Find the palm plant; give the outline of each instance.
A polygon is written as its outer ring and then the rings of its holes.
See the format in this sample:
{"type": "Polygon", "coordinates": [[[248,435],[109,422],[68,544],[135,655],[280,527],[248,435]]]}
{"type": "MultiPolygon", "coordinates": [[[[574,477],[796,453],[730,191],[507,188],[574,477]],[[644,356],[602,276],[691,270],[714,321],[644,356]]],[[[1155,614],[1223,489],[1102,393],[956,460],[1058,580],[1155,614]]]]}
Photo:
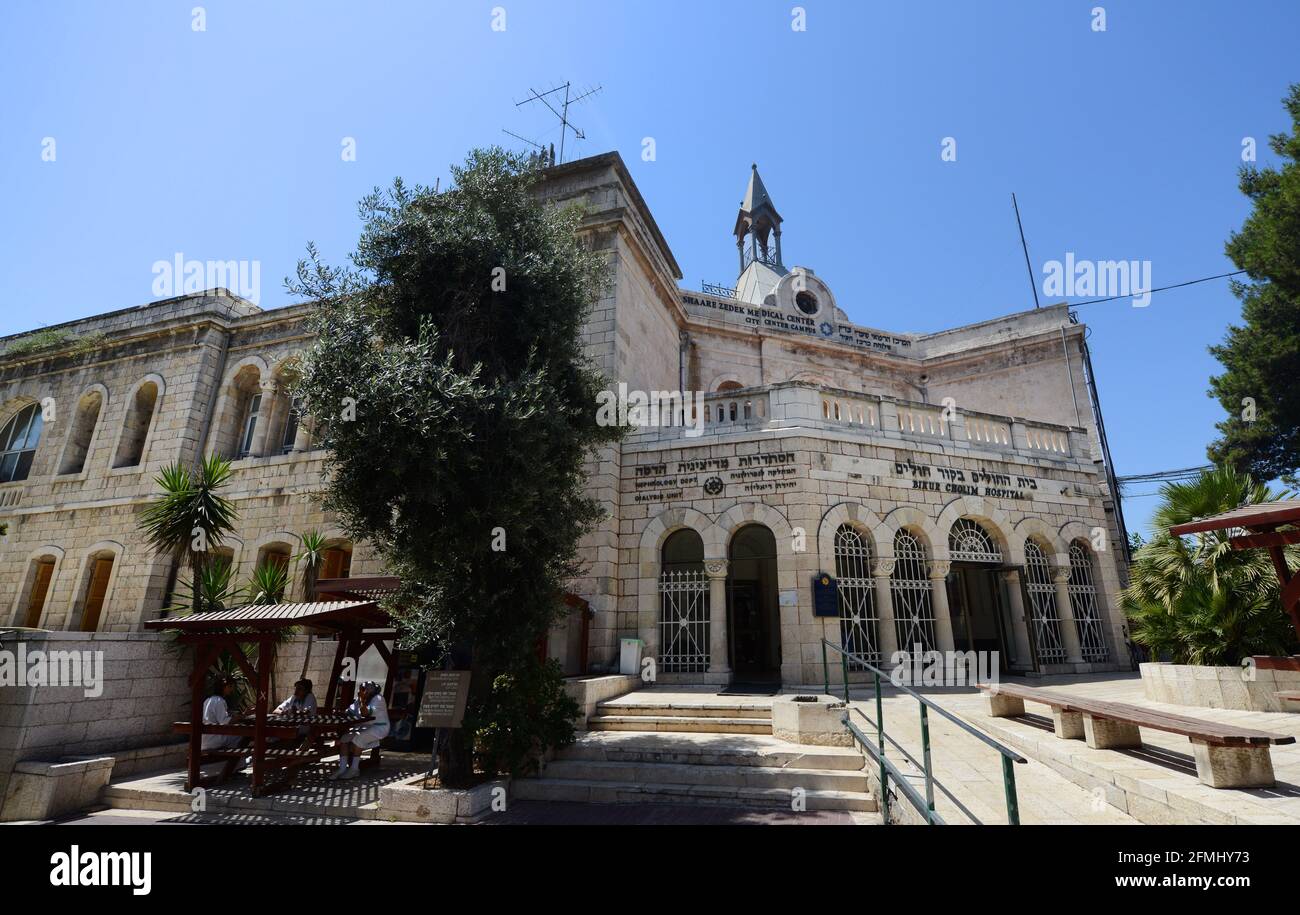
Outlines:
{"type": "Polygon", "coordinates": [[[211,563],[212,552],[234,528],[237,515],[234,505],[220,494],[232,473],[230,462],[212,454],[193,470],[177,462],[164,468],[155,479],[161,491],[157,499],[147,505],[141,515],[140,523],[148,542],[160,552],[171,552],[179,560],[187,560],[190,571],[191,608],[203,608],[201,589],[204,569],[211,563]]]}
{"type": "Polygon", "coordinates": [[[1131,582],[1121,595],[1124,609],[1131,621],[1133,640],[1178,663],[1231,664],[1253,653],[1284,653],[1295,642],[1287,616],[1281,607],[1276,577],[1270,559],[1263,550],[1233,550],[1229,541],[1235,531],[1211,531],[1187,537],[1175,537],[1167,533],[1170,527],[1246,505],[1278,500],[1282,496],[1229,466],[1206,471],[1187,483],[1166,483],[1161,490],[1162,501],[1153,516],[1154,536],[1137,551],[1131,571],[1131,582]]]}
{"type": "Polygon", "coordinates": [[[273,604],[282,601],[289,582],[288,567],[265,559],[255,568],[246,589],[252,604],[273,604]]]}
{"type": "Polygon", "coordinates": [[[303,599],[309,601],[314,599],[315,585],[324,561],[327,539],[320,531],[314,529],[303,533],[299,537],[301,548],[299,552],[294,558],[301,568],[300,577],[303,599]]]}
{"type": "MultiPolygon", "coordinates": [[[[299,537],[301,548],[295,559],[301,566],[301,576],[302,594],[305,601],[315,600],[315,586],[324,560],[327,538],[318,530],[314,529],[303,533],[299,537]]],[[[300,679],[307,677],[314,640],[314,635],[309,632],[300,679]]]]}
{"type": "MultiPolygon", "coordinates": [[[[170,609],[189,613],[229,609],[240,604],[244,590],[235,584],[233,563],[223,557],[218,558],[197,572],[199,601],[186,603],[184,599],[175,600],[170,609]]],[[[193,592],[193,582],[182,580],[182,588],[193,592]]]]}

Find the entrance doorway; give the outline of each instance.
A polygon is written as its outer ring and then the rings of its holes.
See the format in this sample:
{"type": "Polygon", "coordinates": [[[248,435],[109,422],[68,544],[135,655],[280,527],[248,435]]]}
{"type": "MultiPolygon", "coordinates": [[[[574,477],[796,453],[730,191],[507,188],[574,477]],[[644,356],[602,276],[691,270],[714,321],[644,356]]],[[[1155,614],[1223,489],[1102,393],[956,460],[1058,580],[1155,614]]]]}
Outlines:
{"type": "Polygon", "coordinates": [[[729,654],[736,681],[743,683],[780,683],[781,656],[775,537],[770,529],[760,523],[742,527],[733,537],[729,549],[727,588],[727,611],[729,654]]]}
{"type": "Polygon", "coordinates": [[[982,564],[954,563],[947,580],[947,588],[955,648],[959,651],[997,652],[999,672],[1008,672],[1010,657],[1010,619],[1002,599],[996,569],[982,564]]]}

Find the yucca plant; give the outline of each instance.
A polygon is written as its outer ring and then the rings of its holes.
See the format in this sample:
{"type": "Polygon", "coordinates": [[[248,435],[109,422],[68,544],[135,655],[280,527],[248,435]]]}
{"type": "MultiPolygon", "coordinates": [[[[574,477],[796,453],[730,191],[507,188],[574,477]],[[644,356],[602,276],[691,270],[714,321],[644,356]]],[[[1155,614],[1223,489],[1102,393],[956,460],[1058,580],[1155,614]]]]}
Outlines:
{"type": "Polygon", "coordinates": [[[202,607],[202,573],[212,560],[213,552],[234,529],[237,513],[234,505],[219,493],[228,482],[232,471],[229,461],[212,454],[193,470],[178,462],[163,468],[155,480],[161,492],[141,513],[140,524],[148,542],[160,552],[172,552],[179,561],[186,561],[190,570],[191,607],[202,607]]]}
{"type": "MultiPolygon", "coordinates": [[[[170,610],[186,613],[205,612],[229,609],[238,606],[243,598],[243,589],[237,586],[235,582],[233,565],[228,559],[218,558],[201,569],[197,574],[199,599],[188,603],[183,599],[173,601],[170,610]]],[[[193,582],[182,580],[182,589],[194,593],[193,582]]]]}
{"type": "MultiPolygon", "coordinates": [[[[301,568],[300,577],[304,601],[313,601],[315,597],[315,588],[324,559],[327,539],[319,530],[314,529],[303,533],[299,537],[301,548],[295,559],[301,568]]],[[[309,632],[300,679],[306,677],[309,667],[314,640],[314,635],[309,632]]]]}
{"type": "Polygon", "coordinates": [[[1131,571],[1129,587],[1122,593],[1122,604],[1132,624],[1132,639],[1175,663],[1234,664],[1250,654],[1285,653],[1296,643],[1288,618],[1281,605],[1275,572],[1265,550],[1233,550],[1229,542],[1235,531],[1213,531],[1181,538],[1168,534],[1168,528],[1245,505],[1274,501],[1282,496],[1247,475],[1226,467],[1208,470],[1189,482],[1165,484],[1161,490],[1162,501],[1152,517],[1153,537],[1137,551],[1131,571]]]}
{"type": "Polygon", "coordinates": [[[246,589],[252,604],[274,604],[282,601],[289,582],[288,567],[269,561],[263,561],[254,570],[246,589]]]}
{"type": "Polygon", "coordinates": [[[328,540],[320,531],[314,529],[300,534],[300,550],[294,558],[300,569],[300,581],[304,601],[314,600],[314,593],[320,570],[324,562],[324,556],[328,540]]]}

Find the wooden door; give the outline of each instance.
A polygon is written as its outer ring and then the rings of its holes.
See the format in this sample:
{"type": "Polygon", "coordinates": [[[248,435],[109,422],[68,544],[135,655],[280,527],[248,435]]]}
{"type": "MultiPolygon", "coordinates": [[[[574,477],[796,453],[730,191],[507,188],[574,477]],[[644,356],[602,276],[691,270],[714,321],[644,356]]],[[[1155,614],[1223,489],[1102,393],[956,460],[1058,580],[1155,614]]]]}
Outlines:
{"type": "Polygon", "coordinates": [[[81,620],[81,631],[93,632],[97,630],[114,562],[112,557],[95,559],[81,620]]]}
{"type": "Polygon", "coordinates": [[[37,628],[40,623],[54,568],[54,562],[50,561],[37,562],[35,576],[29,596],[23,625],[28,628],[37,628]]]}

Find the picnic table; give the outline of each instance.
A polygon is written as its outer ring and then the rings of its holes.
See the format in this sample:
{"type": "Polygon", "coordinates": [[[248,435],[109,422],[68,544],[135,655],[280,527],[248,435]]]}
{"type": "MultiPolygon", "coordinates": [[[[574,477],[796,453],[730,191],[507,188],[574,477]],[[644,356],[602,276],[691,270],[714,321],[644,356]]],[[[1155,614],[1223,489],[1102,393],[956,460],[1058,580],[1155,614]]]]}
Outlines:
{"type": "MultiPolygon", "coordinates": [[[[272,713],[265,715],[265,737],[284,743],[299,742],[297,746],[275,745],[264,748],[262,759],[269,776],[261,784],[252,785],[252,793],[257,796],[289,786],[303,767],[317,763],[335,751],[324,746],[324,741],[352,728],[374,720],[372,716],[355,716],[339,710],[314,713],[272,713]],[[308,731],[305,737],[299,732],[305,727],[308,731]]],[[[200,764],[222,761],[226,764],[217,776],[204,780],[205,786],[226,781],[241,767],[241,762],[253,754],[251,745],[256,735],[256,717],[254,713],[244,713],[225,725],[203,724],[202,734],[242,737],[239,746],[202,750],[200,764]]],[[[379,750],[376,746],[360,763],[364,769],[380,764],[379,750]]],[[[190,721],[181,721],[173,723],[173,731],[190,735],[193,729],[190,721]]]]}

